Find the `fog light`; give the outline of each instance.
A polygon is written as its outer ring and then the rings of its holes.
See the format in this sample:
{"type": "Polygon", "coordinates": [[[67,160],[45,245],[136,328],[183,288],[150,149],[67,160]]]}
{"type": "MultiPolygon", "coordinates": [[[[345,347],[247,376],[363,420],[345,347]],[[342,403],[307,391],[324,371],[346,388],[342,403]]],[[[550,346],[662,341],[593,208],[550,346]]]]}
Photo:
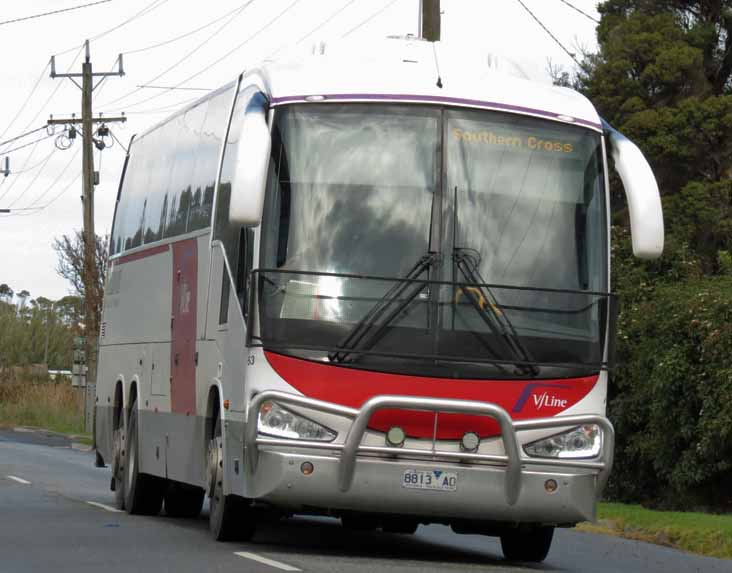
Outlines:
{"type": "Polygon", "coordinates": [[[394,426],[389,429],[386,435],[386,441],[389,446],[396,447],[401,447],[406,439],[406,435],[403,429],[397,426],[394,426]]]}
{"type": "Polygon", "coordinates": [[[545,481],[545,489],[547,493],[551,494],[557,491],[558,487],[557,483],[554,479],[550,479],[545,481]]]}
{"type": "Polygon", "coordinates": [[[303,474],[307,476],[312,474],[314,470],[314,465],[310,462],[303,462],[300,469],[303,474]]]}
{"type": "Polygon", "coordinates": [[[461,447],[463,451],[469,452],[473,452],[477,451],[480,444],[480,438],[478,434],[474,432],[468,432],[463,435],[461,442],[461,447]]]}

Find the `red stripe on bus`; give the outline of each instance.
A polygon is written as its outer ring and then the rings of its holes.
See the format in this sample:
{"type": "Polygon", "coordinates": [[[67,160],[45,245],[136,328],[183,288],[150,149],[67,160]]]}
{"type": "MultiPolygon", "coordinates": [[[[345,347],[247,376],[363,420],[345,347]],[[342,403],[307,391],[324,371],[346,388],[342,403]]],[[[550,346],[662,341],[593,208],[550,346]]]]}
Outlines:
{"type": "Polygon", "coordinates": [[[165,252],[169,250],[169,245],[166,244],[157,246],[127,255],[125,255],[113,261],[115,264],[119,265],[139,260],[165,252]]]}
{"type": "MultiPolygon", "coordinates": [[[[266,358],[278,375],[296,390],[309,397],[359,409],[370,398],[380,395],[399,395],[474,400],[494,403],[502,407],[516,420],[555,416],[582,400],[597,383],[598,375],[567,379],[495,380],[438,378],[376,372],[324,364],[285,356],[271,352],[265,352],[266,358]]],[[[386,431],[394,425],[403,428],[409,437],[432,438],[434,430],[435,416],[429,412],[397,410],[385,410],[375,413],[368,427],[380,431],[386,431]]],[[[486,437],[500,434],[497,423],[488,417],[457,414],[439,414],[437,420],[437,439],[460,439],[465,432],[471,431],[486,437]]]]}

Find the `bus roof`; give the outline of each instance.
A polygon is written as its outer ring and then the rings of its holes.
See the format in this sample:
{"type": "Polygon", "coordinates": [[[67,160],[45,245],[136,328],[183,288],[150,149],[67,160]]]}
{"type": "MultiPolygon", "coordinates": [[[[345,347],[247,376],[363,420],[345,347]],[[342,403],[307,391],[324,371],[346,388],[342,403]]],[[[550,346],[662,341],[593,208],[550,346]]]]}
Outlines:
{"type": "Polygon", "coordinates": [[[274,106],[299,101],[398,101],[442,104],[493,109],[563,121],[601,130],[601,121],[594,107],[585,97],[571,89],[530,81],[516,64],[486,52],[471,51],[411,38],[399,38],[365,46],[321,46],[314,55],[270,62],[250,73],[262,76],[274,106]]]}
{"type": "MultiPolygon", "coordinates": [[[[575,124],[602,131],[601,120],[590,101],[574,90],[530,80],[517,64],[486,51],[470,50],[408,37],[387,39],[367,44],[320,45],[311,55],[300,55],[264,62],[260,67],[247,70],[243,80],[258,78],[274,106],[297,102],[318,101],[350,101],[355,102],[396,101],[408,103],[441,104],[504,111],[575,124]]],[[[139,134],[135,139],[140,139],[190,109],[233,85],[229,83],[177,111],[139,134]]]]}

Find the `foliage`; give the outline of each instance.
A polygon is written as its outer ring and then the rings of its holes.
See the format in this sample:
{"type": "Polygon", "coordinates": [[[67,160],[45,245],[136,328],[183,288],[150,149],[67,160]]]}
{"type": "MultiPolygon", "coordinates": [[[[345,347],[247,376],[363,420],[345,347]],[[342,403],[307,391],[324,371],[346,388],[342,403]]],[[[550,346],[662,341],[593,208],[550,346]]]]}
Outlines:
{"type": "Polygon", "coordinates": [[[732,334],[732,276],[692,278],[675,284],[646,285],[646,291],[628,302],[619,322],[619,368],[610,398],[610,409],[617,433],[616,455],[619,462],[614,470],[610,490],[615,498],[675,507],[732,508],[732,492],[725,484],[732,483],[732,334]]]}
{"type": "Polygon", "coordinates": [[[0,382],[0,426],[36,426],[63,433],[80,433],[84,432],[83,407],[83,389],[73,388],[69,381],[34,383],[25,380],[13,382],[0,382]]]}
{"type": "Polygon", "coordinates": [[[687,551],[713,557],[732,559],[732,516],[712,515],[695,512],[673,512],[649,510],[636,505],[628,505],[616,503],[601,503],[598,512],[599,521],[595,524],[581,526],[581,529],[612,534],[627,538],[640,540],[678,548],[687,551]]]}
{"type": "Polygon", "coordinates": [[[663,198],[666,241],[664,257],[652,262],[637,261],[632,255],[624,194],[616,179],[611,182],[613,221],[613,290],[619,294],[622,307],[619,322],[618,358],[621,365],[611,381],[608,410],[617,430],[616,465],[608,492],[617,498],[673,507],[732,508],[732,495],[724,484],[732,482],[732,330],[729,324],[732,299],[732,0],[607,0],[599,5],[598,53],[585,55],[580,73],[570,79],[555,71],[555,80],[583,91],[607,121],[635,141],[652,164],[663,198]]]}
{"type": "MultiPolygon", "coordinates": [[[[68,296],[54,302],[42,297],[31,299],[28,291],[20,291],[25,294],[22,298],[0,297],[0,369],[17,366],[26,366],[32,364],[47,364],[50,370],[67,370],[71,369],[74,336],[80,334],[80,301],[78,297],[68,296]]],[[[7,285],[3,284],[0,288],[0,292],[4,292],[7,285]]],[[[8,286],[7,291],[13,291],[8,286]]]]}
{"type": "Polygon", "coordinates": [[[64,235],[54,240],[53,247],[57,254],[58,260],[57,273],[69,282],[78,298],[91,306],[91,320],[87,330],[92,338],[96,338],[101,315],[104,285],[108,263],[109,243],[109,236],[96,236],[95,249],[95,278],[91,290],[88,294],[84,278],[84,239],[81,231],[76,231],[73,236],[64,235]]]}

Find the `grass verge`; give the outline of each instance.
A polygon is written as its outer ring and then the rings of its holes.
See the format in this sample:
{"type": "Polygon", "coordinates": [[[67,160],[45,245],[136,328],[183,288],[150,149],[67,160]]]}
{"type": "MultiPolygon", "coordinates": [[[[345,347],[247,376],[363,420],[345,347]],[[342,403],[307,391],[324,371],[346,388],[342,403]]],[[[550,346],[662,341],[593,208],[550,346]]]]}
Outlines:
{"type": "Polygon", "coordinates": [[[39,427],[65,434],[84,434],[83,405],[83,389],[73,388],[69,382],[25,382],[15,381],[0,383],[0,427],[28,426],[39,427]]]}
{"type": "Polygon", "coordinates": [[[598,510],[598,523],[587,523],[577,526],[579,530],[611,534],[626,538],[644,541],[676,548],[693,553],[719,558],[732,559],[732,515],[717,515],[694,512],[676,512],[649,510],[637,505],[631,505],[616,503],[600,503],[598,510]]]}

